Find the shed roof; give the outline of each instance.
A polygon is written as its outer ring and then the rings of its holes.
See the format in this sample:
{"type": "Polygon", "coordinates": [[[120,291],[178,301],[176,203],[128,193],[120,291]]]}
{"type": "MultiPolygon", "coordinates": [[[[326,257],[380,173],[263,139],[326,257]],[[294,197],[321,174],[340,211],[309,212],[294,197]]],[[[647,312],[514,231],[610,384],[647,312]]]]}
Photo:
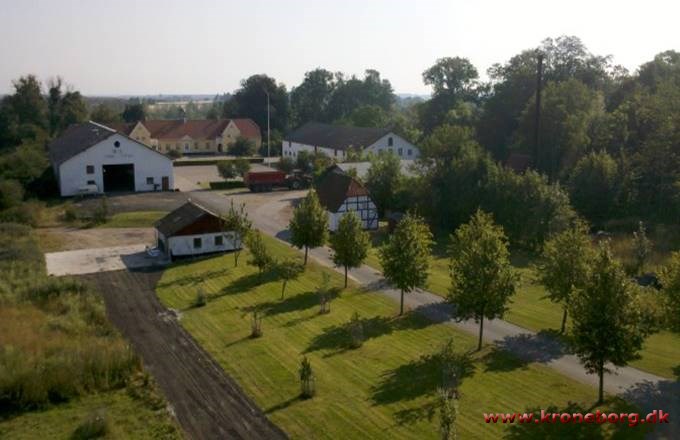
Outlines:
{"type": "Polygon", "coordinates": [[[385,128],[375,128],[340,126],[314,122],[308,122],[299,128],[288,134],[285,138],[286,141],[290,141],[307,145],[344,150],[350,147],[363,148],[372,144],[391,131],[385,128]]]}
{"type": "Polygon", "coordinates": [[[155,228],[166,237],[170,237],[174,235],[178,232],[194,223],[205,216],[213,217],[219,220],[219,216],[211,211],[189,200],[184,204],[159,220],[155,224],[155,228]]]}
{"type": "Polygon", "coordinates": [[[316,190],[322,205],[330,212],[336,212],[347,198],[359,196],[368,196],[369,192],[360,182],[344,172],[339,168],[333,166],[326,170],[325,174],[321,177],[319,182],[316,186],[316,190]]]}

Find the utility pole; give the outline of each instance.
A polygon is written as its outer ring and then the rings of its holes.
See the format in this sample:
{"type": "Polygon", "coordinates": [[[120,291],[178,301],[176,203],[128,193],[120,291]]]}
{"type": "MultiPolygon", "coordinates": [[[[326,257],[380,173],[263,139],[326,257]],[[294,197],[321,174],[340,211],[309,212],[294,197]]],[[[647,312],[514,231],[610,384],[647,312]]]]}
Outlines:
{"type": "Polygon", "coordinates": [[[534,168],[538,168],[538,160],[540,149],[540,122],[541,100],[542,77],[543,69],[543,55],[539,50],[537,53],[537,63],[536,86],[535,112],[534,151],[534,168]]]}
{"type": "Polygon", "coordinates": [[[266,95],[267,99],[267,158],[270,158],[270,105],[270,96],[266,89],[262,89],[266,95]]]}

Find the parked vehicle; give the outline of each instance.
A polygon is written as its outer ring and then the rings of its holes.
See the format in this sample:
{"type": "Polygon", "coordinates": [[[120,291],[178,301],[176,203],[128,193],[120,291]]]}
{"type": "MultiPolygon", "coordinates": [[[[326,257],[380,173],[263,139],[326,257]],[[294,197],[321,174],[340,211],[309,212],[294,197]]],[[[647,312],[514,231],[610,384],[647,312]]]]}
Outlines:
{"type": "Polygon", "coordinates": [[[244,182],[251,192],[260,192],[271,191],[275,188],[279,188],[283,187],[295,190],[309,187],[311,183],[311,177],[297,173],[288,175],[282,171],[272,169],[264,171],[249,171],[244,176],[244,182]]]}

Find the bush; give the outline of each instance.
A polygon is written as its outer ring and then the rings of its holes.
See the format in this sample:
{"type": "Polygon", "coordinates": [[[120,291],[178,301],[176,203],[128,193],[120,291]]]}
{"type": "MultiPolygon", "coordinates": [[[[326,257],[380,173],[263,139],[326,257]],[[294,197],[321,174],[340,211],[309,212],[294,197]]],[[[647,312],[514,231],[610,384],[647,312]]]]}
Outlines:
{"type": "Polygon", "coordinates": [[[68,222],[70,223],[75,221],[78,220],[78,215],[76,210],[73,206],[69,204],[64,208],[63,217],[64,221],[68,222]]]}
{"type": "Polygon", "coordinates": [[[299,371],[299,375],[301,383],[301,398],[310,398],[314,396],[316,392],[315,385],[315,380],[312,369],[311,364],[306,356],[301,361],[301,365],[299,371]]]}
{"type": "Polygon", "coordinates": [[[236,156],[251,156],[255,154],[256,147],[254,142],[252,140],[242,137],[238,137],[228,148],[228,154],[236,156]]]}
{"type": "Polygon", "coordinates": [[[236,177],[237,173],[236,169],[234,165],[231,161],[220,161],[217,165],[218,172],[222,178],[227,179],[231,179],[236,177]]]}
{"type": "Polygon", "coordinates": [[[76,429],[71,436],[71,440],[85,440],[99,438],[105,436],[108,431],[108,422],[104,412],[102,411],[95,411],[88,416],[76,429]]]}
{"type": "Polygon", "coordinates": [[[38,227],[42,219],[43,209],[43,204],[39,202],[29,201],[0,212],[0,222],[5,223],[15,223],[27,225],[34,227],[38,227]]]}
{"type": "Polygon", "coordinates": [[[181,152],[179,150],[175,149],[172,149],[168,151],[167,150],[166,155],[172,159],[177,159],[183,156],[181,152]]]}
{"type": "Polygon", "coordinates": [[[296,164],[291,157],[282,157],[276,165],[276,166],[279,170],[284,172],[288,174],[292,173],[295,168],[296,164]]]}
{"type": "Polygon", "coordinates": [[[21,184],[15,180],[0,180],[0,210],[9,209],[18,206],[22,201],[24,197],[24,190],[21,184]]]}
{"type": "Polygon", "coordinates": [[[195,308],[204,307],[207,303],[207,298],[205,292],[201,289],[199,289],[196,295],[196,297],[192,305],[195,308]]]}
{"type": "Polygon", "coordinates": [[[93,210],[92,220],[94,224],[102,224],[106,222],[108,218],[109,214],[108,203],[105,195],[101,197],[99,205],[93,210]]]}
{"type": "Polygon", "coordinates": [[[251,338],[258,338],[262,336],[262,332],[261,325],[262,318],[260,314],[259,314],[257,310],[254,310],[252,314],[251,325],[251,338]]]}
{"type": "Polygon", "coordinates": [[[249,161],[247,159],[239,158],[234,161],[234,167],[238,176],[243,177],[246,173],[250,171],[251,166],[249,161]]]}

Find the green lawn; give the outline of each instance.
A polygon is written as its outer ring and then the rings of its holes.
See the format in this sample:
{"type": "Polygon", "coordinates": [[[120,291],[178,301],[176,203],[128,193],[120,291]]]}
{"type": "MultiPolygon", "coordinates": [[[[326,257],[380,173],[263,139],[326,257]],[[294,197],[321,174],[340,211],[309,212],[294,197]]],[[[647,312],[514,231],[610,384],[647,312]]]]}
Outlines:
{"type": "MultiPolygon", "coordinates": [[[[231,255],[175,264],[166,271],[157,288],[158,295],[165,305],[182,311],[181,323],[245,390],[267,414],[293,438],[438,438],[438,419],[434,404],[441,373],[435,354],[447,340],[452,339],[458,352],[466,352],[475,346],[475,338],[446,325],[432,323],[413,313],[397,318],[397,305],[383,296],[353,287],[340,293],[332,303],[330,315],[319,315],[316,291],[321,282],[323,272],[330,274],[333,285],[340,286],[342,281],[340,274],[311,263],[300,280],[289,282],[284,300],[280,299],[281,283],[267,274],[261,275],[245,263],[249,254],[245,251],[238,268],[234,268],[231,255]],[[309,356],[316,378],[317,396],[308,400],[299,399],[300,388],[297,373],[302,356],[309,356]],[[345,325],[355,311],[363,318],[366,341],[360,349],[350,349],[345,325]],[[264,313],[261,339],[250,339],[251,314],[254,309],[264,313]],[[208,305],[198,308],[191,306],[199,288],[209,296],[208,305]]],[[[545,432],[533,426],[486,425],[483,421],[483,412],[512,412],[552,406],[565,410],[571,401],[579,408],[590,408],[597,390],[567,378],[544,366],[522,363],[509,355],[487,346],[482,352],[471,354],[467,377],[463,380],[459,427],[461,438],[499,438],[510,434],[518,438],[545,438],[545,432]]],[[[279,257],[299,254],[277,240],[264,236],[269,248],[279,257]]],[[[620,435],[627,438],[640,438],[643,430],[621,427],[620,435]]],[[[603,426],[555,426],[550,430],[599,429],[603,426]]],[[[619,399],[608,402],[610,409],[626,406],[619,399]]]]}
{"type": "Polygon", "coordinates": [[[104,223],[97,225],[97,227],[114,228],[148,227],[152,227],[155,222],[167,214],[167,212],[161,211],[136,211],[134,212],[127,212],[114,214],[104,223]]]}
{"type": "Polygon", "coordinates": [[[95,411],[101,411],[107,420],[109,429],[107,435],[102,438],[123,440],[132,439],[179,439],[183,437],[177,428],[169,422],[167,414],[164,410],[160,413],[152,410],[142,401],[134,399],[126,394],[125,389],[78,398],[43,410],[24,413],[4,420],[0,418],[0,438],[19,440],[48,439],[69,439],[78,426],[95,411]]]}
{"type": "MultiPolygon", "coordinates": [[[[512,259],[519,272],[521,281],[518,291],[512,298],[512,302],[504,319],[519,326],[535,331],[560,329],[562,314],[561,306],[552,302],[545,298],[546,292],[544,286],[537,281],[535,271],[527,262],[529,258],[525,255],[517,255],[512,259]]],[[[671,379],[680,377],[680,334],[664,331],[648,337],[641,353],[642,359],[631,362],[631,366],[671,379]]],[[[443,256],[443,246],[439,245],[435,249],[435,255],[433,255],[427,285],[428,290],[443,297],[447,296],[450,283],[448,258],[443,256]]],[[[366,264],[379,270],[380,266],[377,248],[371,248],[366,264]]],[[[378,238],[378,242],[383,238],[378,238]]]]}

